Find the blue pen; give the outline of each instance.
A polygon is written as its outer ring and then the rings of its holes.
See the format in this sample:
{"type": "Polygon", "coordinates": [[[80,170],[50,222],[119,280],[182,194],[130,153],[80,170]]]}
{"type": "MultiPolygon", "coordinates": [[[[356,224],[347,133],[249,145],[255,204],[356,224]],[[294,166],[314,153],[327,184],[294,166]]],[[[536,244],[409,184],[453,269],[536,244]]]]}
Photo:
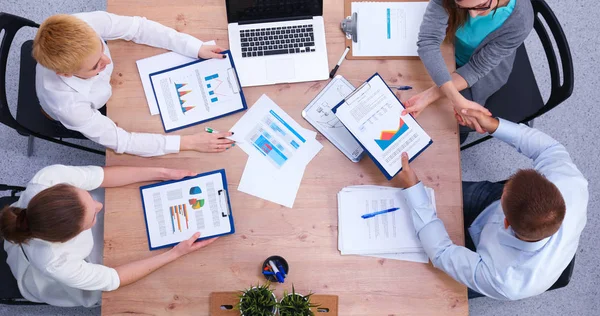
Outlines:
{"type": "Polygon", "coordinates": [[[275,275],[275,273],[270,271],[263,271],[263,274],[266,275],[275,275]]]}
{"type": "Polygon", "coordinates": [[[284,277],[283,275],[278,269],[272,260],[269,260],[269,264],[271,267],[271,268],[275,274],[275,278],[276,277],[278,282],[280,283],[284,283],[284,277]]]}
{"type": "Polygon", "coordinates": [[[282,274],[284,278],[286,277],[286,273],[282,265],[278,263],[277,262],[277,266],[279,270],[282,274]]]}
{"type": "Polygon", "coordinates": [[[410,86],[388,86],[391,88],[395,88],[393,89],[405,91],[406,90],[410,90],[413,88],[410,86]]]}
{"type": "Polygon", "coordinates": [[[375,212],[362,215],[361,218],[366,219],[373,217],[377,215],[383,214],[396,211],[400,209],[401,208],[391,208],[384,210],[375,212]]]}

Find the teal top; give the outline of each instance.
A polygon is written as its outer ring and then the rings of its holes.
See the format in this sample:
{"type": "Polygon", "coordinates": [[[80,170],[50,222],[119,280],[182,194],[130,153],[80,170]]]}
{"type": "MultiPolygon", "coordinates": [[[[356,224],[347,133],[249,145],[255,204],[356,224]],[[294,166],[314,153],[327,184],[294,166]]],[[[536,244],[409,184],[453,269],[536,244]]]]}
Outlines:
{"type": "Polygon", "coordinates": [[[456,31],[455,38],[455,58],[458,67],[461,67],[467,63],[474,51],[488,35],[498,29],[506,21],[513,11],[515,6],[516,0],[510,0],[508,4],[503,7],[499,7],[496,11],[492,10],[487,16],[478,16],[474,18],[469,16],[465,24],[456,31]]]}

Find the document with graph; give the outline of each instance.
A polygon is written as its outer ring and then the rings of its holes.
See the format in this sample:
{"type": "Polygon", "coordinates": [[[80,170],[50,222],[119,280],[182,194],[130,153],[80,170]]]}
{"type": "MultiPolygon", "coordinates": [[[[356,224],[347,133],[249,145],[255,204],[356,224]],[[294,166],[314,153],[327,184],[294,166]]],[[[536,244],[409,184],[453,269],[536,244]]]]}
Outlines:
{"type": "Polygon", "coordinates": [[[234,223],[227,188],[226,171],[222,169],[178,180],[167,181],[140,187],[143,209],[146,222],[149,245],[150,250],[171,246],[189,238],[197,232],[201,233],[199,240],[235,233],[234,223]]]}
{"type": "Polygon", "coordinates": [[[396,96],[379,75],[376,73],[335,107],[332,110],[340,120],[365,149],[376,164],[382,171],[388,180],[392,178],[402,169],[401,160],[401,152],[407,152],[411,161],[430,145],[432,141],[430,137],[414,119],[411,115],[400,116],[404,107],[396,96]]]}
{"type": "Polygon", "coordinates": [[[149,75],[152,89],[161,117],[165,131],[169,132],[211,120],[246,109],[247,107],[243,92],[238,78],[233,60],[229,51],[224,51],[226,58],[210,59],[200,59],[183,65],[153,73],[149,75]]]}

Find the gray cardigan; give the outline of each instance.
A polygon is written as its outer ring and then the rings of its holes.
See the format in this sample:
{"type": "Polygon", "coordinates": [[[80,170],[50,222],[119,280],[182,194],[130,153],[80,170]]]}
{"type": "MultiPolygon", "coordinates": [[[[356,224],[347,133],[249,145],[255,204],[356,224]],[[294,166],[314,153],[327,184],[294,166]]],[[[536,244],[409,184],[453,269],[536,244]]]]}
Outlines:
{"type": "MultiPolygon", "coordinates": [[[[512,70],[517,48],[523,43],[533,28],[534,14],[530,0],[516,0],[515,8],[505,22],[496,30],[488,35],[472,54],[468,63],[457,69],[456,72],[466,80],[472,96],[472,100],[484,106],[486,99],[502,87],[506,82],[512,70]]],[[[451,80],[451,76],[445,64],[441,53],[440,46],[445,38],[448,21],[448,15],[442,5],[442,0],[430,0],[421,25],[417,43],[418,47],[418,53],[433,81],[438,87],[451,80]]]]}

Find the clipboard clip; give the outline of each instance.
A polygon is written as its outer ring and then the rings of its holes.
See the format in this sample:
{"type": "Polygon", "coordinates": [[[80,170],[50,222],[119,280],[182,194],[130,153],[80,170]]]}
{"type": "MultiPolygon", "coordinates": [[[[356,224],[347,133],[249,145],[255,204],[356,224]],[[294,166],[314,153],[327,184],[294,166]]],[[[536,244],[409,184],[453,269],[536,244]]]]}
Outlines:
{"type": "Polygon", "coordinates": [[[347,17],[341,21],[341,28],[342,30],[345,34],[348,39],[352,39],[353,43],[357,43],[357,36],[358,38],[357,31],[358,20],[357,13],[355,12],[351,14],[353,15],[347,17]]]}
{"type": "Polygon", "coordinates": [[[221,216],[224,217],[228,217],[230,214],[230,209],[227,204],[225,196],[226,196],[225,191],[226,190],[220,189],[222,190],[218,190],[219,202],[219,207],[221,211],[221,216]]]}

